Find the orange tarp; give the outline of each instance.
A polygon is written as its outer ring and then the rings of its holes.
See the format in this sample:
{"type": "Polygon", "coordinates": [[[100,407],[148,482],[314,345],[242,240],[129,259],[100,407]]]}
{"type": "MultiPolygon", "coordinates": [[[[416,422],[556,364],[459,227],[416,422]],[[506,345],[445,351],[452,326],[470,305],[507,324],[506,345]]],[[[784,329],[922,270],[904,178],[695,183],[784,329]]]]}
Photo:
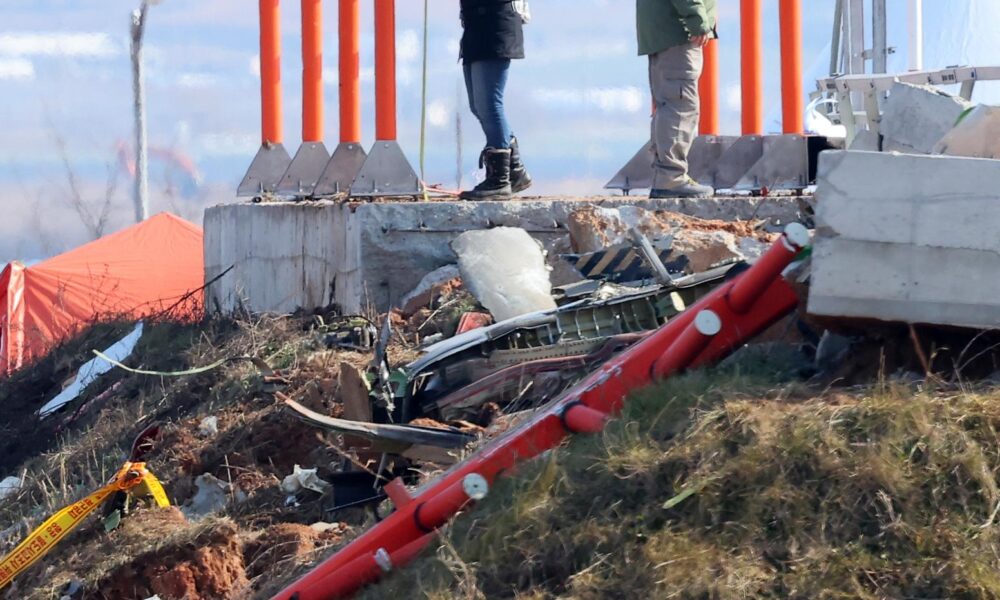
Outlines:
{"type": "Polygon", "coordinates": [[[0,374],[7,374],[42,357],[53,347],[92,323],[117,319],[132,320],[159,316],[184,320],[199,318],[203,313],[203,296],[200,290],[204,283],[203,236],[202,228],[169,214],[162,213],[136,225],[30,267],[15,262],[8,265],[0,276],[0,374]]]}

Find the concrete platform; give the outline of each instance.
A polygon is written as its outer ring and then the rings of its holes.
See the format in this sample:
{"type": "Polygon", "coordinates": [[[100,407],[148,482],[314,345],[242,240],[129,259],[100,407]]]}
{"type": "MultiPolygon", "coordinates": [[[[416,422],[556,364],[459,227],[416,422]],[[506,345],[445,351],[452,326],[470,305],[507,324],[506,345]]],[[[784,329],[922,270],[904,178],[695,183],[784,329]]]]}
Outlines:
{"type": "Polygon", "coordinates": [[[207,308],[227,314],[245,310],[256,313],[284,313],[336,304],[347,312],[360,312],[369,307],[382,311],[391,308],[430,271],[456,261],[449,244],[457,235],[468,230],[503,226],[522,227],[549,248],[568,238],[567,217],[573,210],[588,204],[610,207],[637,206],[650,210],[667,210],[702,218],[729,220],[760,218],[782,223],[797,219],[798,201],[794,196],[650,200],[645,198],[616,196],[583,198],[531,198],[508,202],[414,202],[340,203],[328,201],[223,204],[206,210],[204,223],[206,280],[210,281],[232,266],[233,270],[207,288],[207,308]]]}
{"type": "Polygon", "coordinates": [[[827,152],[821,156],[816,196],[816,235],[808,310],[815,315],[994,329],[1000,321],[1000,249],[1000,161],[939,156],[925,156],[861,152],[827,152]]]}

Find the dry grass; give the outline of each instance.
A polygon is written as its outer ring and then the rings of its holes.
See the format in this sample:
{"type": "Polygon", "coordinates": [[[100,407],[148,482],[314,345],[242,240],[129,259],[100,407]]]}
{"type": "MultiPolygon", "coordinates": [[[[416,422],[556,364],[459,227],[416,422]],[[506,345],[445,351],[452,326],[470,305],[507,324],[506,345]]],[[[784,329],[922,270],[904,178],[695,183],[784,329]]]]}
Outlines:
{"type": "MultiPolygon", "coordinates": [[[[116,369],[94,382],[70,410],[40,423],[30,417],[90,355],[90,349],[106,347],[132,326],[100,326],[71,341],[38,365],[0,383],[0,405],[9,406],[17,399],[21,412],[5,415],[4,427],[38,428],[40,441],[30,444],[43,449],[23,462],[12,460],[0,473],[24,475],[27,484],[20,492],[0,501],[0,556],[10,550],[24,535],[53,512],[101,487],[120,467],[134,436],[153,421],[164,425],[161,447],[149,458],[149,467],[163,482],[171,499],[181,504],[191,495],[193,477],[209,471],[224,481],[239,479],[261,487],[249,502],[227,509],[219,518],[229,518],[240,527],[240,535],[249,538],[273,523],[323,520],[321,505],[286,511],[276,482],[291,470],[290,460],[305,463],[304,452],[327,447],[315,432],[277,409],[257,368],[245,362],[231,362],[211,372],[183,378],[137,376],[116,369]],[[79,418],[55,433],[56,424],[66,419],[78,405],[117,385],[107,400],[92,404],[79,418]],[[220,417],[220,432],[212,439],[199,438],[196,433],[199,421],[210,414],[220,417]],[[260,429],[275,431],[274,440],[251,438],[260,429]],[[290,440],[298,445],[286,450],[281,444],[290,440]],[[269,441],[278,444],[273,453],[269,441]]],[[[227,356],[252,356],[262,358],[274,368],[283,369],[291,382],[287,390],[294,394],[310,393],[331,401],[330,389],[318,387],[317,381],[336,379],[336,365],[353,357],[326,349],[308,329],[306,319],[272,318],[241,322],[213,321],[193,325],[149,324],[128,364],[151,370],[173,371],[208,364],[227,356]]],[[[97,517],[92,516],[51,553],[17,579],[18,588],[2,590],[0,597],[51,599],[72,577],[93,584],[137,555],[152,555],[166,547],[196,539],[215,522],[173,523],[169,534],[121,529],[106,535],[97,517]]]]}
{"type": "Polygon", "coordinates": [[[623,416],[600,436],[575,439],[544,462],[525,467],[516,479],[499,482],[485,503],[461,517],[446,534],[444,547],[370,591],[366,597],[485,598],[1000,598],[1000,432],[1000,392],[926,392],[887,383],[846,393],[816,395],[798,385],[774,387],[765,379],[718,369],[685,377],[635,395],[623,416]]]}

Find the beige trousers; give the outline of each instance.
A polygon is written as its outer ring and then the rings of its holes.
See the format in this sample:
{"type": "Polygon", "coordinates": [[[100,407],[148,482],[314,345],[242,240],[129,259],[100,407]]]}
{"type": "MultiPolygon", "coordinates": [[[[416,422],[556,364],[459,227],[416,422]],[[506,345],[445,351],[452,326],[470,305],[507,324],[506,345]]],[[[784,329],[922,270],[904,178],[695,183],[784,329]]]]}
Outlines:
{"type": "Polygon", "coordinates": [[[698,83],[703,67],[703,49],[688,43],[679,46],[675,46],[649,56],[649,79],[655,110],[652,120],[651,135],[655,157],[653,164],[654,173],[653,189],[668,189],[680,186],[687,180],[688,154],[697,133],[699,122],[699,106],[698,83]]]}

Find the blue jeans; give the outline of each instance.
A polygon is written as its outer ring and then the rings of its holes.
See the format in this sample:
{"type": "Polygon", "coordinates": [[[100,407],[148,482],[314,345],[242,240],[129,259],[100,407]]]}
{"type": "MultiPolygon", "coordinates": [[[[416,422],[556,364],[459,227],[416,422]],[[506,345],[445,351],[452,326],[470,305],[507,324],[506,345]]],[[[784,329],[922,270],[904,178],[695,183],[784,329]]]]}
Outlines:
{"type": "Polygon", "coordinates": [[[512,134],[504,112],[504,93],[511,61],[507,59],[496,59],[477,61],[464,64],[464,75],[471,110],[480,123],[485,134],[487,147],[502,149],[509,148],[512,134]]]}

